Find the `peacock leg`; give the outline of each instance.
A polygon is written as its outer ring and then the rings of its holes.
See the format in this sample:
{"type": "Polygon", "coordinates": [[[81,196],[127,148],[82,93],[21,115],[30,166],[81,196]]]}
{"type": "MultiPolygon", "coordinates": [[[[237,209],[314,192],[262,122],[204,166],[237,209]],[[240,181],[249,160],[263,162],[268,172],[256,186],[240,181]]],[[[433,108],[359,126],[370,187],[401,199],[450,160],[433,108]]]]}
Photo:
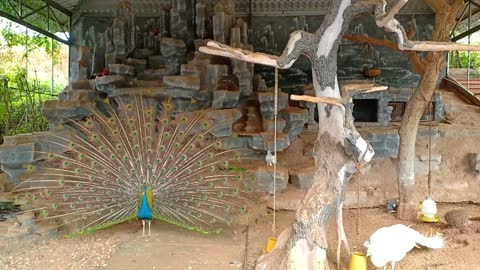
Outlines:
{"type": "Polygon", "coordinates": [[[350,255],[350,250],[349,246],[344,229],[343,222],[343,202],[339,204],[337,211],[337,223],[336,221],[337,228],[337,268],[340,269],[340,264],[342,241],[344,244],[348,254],[350,255]]]}
{"type": "Polygon", "coordinates": [[[150,237],[151,231],[151,220],[148,220],[148,234],[150,237]]]}
{"type": "Polygon", "coordinates": [[[145,236],[145,220],[142,220],[142,236],[145,236]]]}

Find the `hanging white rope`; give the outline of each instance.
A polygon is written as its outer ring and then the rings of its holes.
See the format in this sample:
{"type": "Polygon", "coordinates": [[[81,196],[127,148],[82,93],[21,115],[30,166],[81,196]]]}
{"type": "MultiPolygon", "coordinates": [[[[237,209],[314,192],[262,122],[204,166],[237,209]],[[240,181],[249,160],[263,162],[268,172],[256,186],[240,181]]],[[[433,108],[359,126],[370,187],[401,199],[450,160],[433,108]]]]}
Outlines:
{"type": "Polygon", "coordinates": [[[275,76],[274,97],[274,144],[273,148],[274,152],[273,163],[273,213],[272,234],[275,235],[276,233],[276,172],[277,150],[277,122],[278,100],[278,68],[275,68],[275,76]]]}

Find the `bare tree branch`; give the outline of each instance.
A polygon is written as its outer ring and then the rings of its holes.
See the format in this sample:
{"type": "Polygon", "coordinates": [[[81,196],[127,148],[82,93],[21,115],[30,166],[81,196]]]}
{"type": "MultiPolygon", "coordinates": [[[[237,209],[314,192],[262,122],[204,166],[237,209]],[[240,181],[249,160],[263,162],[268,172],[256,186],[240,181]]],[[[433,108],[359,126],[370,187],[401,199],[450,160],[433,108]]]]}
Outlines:
{"type": "Polygon", "coordinates": [[[315,36],[305,31],[296,31],[292,33],[285,49],[281,56],[276,56],[258,52],[254,52],[238,48],[234,48],[224,44],[219,43],[215,41],[208,41],[207,46],[201,46],[198,51],[208,54],[227,57],[246,62],[265,65],[279,68],[280,69],[288,69],[293,65],[300,55],[304,54],[308,57],[312,56],[310,50],[314,47],[315,41],[315,36]]]}

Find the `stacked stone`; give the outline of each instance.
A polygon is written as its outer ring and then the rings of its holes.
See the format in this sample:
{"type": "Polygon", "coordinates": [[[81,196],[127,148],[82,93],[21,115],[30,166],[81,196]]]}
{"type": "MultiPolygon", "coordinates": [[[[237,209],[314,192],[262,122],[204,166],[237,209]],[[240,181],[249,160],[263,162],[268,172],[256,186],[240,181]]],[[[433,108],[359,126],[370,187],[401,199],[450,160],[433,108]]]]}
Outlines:
{"type": "Polygon", "coordinates": [[[68,150],[63,146],[63,140],[59,139],[55,142],[56,138],[69,138],[70,132],[66,130],[61,131],[55,131],[55,136],[50,137],[51,132],[40,132],[29,134],[23,134],[15,136],[8,136],[4,137],[4,144],[0,145],[0,158],[1,170],[5,172],[8,176],[8,182],[11,184],[18,184],[21,180],[21,175],[25,173],[27,169],[25,165],[34,163],[38,161],[46,158],[46,154],[39,154],[42,153],[51,153],[58,154],[63,153],[68,150]]]}

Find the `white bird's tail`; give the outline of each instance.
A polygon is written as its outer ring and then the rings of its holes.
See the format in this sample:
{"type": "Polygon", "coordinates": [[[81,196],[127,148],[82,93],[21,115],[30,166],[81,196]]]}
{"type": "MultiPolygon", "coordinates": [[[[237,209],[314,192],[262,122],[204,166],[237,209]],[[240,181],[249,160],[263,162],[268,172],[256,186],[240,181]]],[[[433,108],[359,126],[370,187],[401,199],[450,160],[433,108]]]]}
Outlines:
{"type": "Polygon", "coordinates": [[[444,246],[444,242],[442,236],[438,233],[433,236],[427,237],[416,231],[415,242],[418,244],[425,247],[433,249],[439,249],[443,247],[444,246]]]}

